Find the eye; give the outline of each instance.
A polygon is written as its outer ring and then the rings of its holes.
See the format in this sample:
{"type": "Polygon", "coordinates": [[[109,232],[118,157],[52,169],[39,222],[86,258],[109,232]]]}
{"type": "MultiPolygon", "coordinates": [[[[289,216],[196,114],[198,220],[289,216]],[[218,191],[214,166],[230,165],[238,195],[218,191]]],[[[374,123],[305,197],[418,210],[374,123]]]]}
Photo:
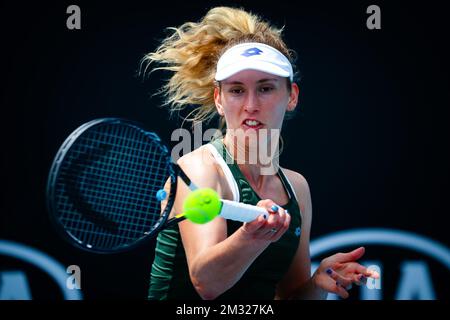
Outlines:
{"type": "Polygon", "coordinates": [[[244,92],[243,88],[230,88],[229,92],[235,95],[238,95],[243,93],[244,92]]]}
{"type": "Polygon", "coordinates": [[[265,93],[266,93],[270,92],[274,90],[274,87],[270,86],[264,86],[260,88],[260,92],[265,93]]]}

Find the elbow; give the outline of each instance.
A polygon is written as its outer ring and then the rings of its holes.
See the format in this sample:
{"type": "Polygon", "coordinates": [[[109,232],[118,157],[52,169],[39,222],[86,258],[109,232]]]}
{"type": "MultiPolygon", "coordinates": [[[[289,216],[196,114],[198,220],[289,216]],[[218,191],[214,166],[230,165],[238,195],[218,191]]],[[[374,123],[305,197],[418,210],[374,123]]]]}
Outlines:
{"type": "Polygon", "coordinates": [[[205,280],[195,276],[196,275],[191,275],[191,281],[196,291],[203,300],[213,300],[215,299],[223,293],[224,292],[219,290],[215,288],[214,289],[214,285],[215,284],[210,281],[205,280]]]}
{"type": "Polygon", "coordinates": [[[202,300],[214,300],[221,294],[217,294],[217,293],[212,291],[205,288],[199,287],[196,286],[195,288],[202,300]]]}

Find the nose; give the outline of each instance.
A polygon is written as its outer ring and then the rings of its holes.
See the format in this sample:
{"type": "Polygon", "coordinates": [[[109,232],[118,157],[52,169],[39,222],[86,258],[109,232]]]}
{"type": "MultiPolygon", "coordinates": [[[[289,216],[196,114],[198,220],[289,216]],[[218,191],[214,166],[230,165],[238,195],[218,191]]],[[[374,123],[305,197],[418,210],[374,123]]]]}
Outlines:
{"type": "Polygon", "coordinates": [[[244,108],[247,112],[252,113],[259,111],[260,108],[257,94],[256,93],[251,91],[252,92],[249,92],[245,101],[245,103],[244,108]]]}

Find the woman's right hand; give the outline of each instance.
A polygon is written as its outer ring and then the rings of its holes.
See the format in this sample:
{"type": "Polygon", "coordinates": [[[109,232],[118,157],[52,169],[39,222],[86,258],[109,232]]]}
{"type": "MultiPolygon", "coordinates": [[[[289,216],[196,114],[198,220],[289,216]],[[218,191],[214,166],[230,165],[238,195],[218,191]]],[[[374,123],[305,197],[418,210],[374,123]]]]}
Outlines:
{"type": "Polygon", "coordinates": [[[282,235],[288,230],[291,218],[288,212],[270,199],[266,199],[258,202],[256,206],[261,207],[266,209],[268,213],[268,218],[265,220],[262,214],[252,222],[244,223],[242,227],[241,227],[244,234],[252,240],[263,240],[271,242],[275,242],[279,240],[282,235]]]}

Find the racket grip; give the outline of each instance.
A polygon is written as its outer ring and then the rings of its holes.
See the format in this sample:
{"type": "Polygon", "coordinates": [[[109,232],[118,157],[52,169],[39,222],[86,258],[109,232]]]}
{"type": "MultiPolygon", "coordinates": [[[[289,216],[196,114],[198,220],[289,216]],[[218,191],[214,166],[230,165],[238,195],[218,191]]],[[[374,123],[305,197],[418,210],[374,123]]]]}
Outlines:
{"type": "Polygon", "coordinates": [[[259,207],[234,201],[226,200],[221,199],[222,207],[220,214],[220,216],[226,219],[243,222],[249,222],[254,220],[263,213],[266,220],[269,214],[265,208],[259,207]]]}

